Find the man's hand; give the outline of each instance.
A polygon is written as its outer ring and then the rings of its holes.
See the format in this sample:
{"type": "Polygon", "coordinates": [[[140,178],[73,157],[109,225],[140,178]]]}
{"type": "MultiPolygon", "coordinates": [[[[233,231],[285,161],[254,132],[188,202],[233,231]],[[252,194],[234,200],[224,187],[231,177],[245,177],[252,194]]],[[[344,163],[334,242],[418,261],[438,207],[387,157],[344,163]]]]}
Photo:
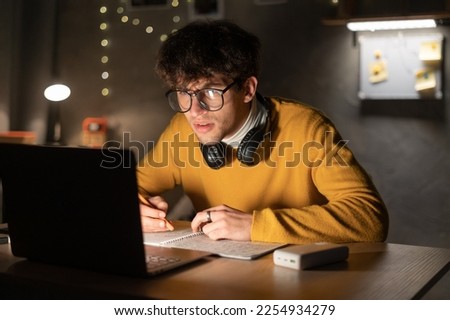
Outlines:
{"type": "Polygon", "coordinates": [[[145,198],[139,194],[140,204],[141,223],[143,232],[157,232],[161,231],[174,230],[172,223],[166,219],[166,215],[168,208],[168,204],[162,197],[158,196],[153,197],[145,198]]]}
{"type": "Polygon", "coordinates": [[[191,223],[192,230],[195,232],[202,230],[207,236],[214,240],[225,239],[247,241],[251,240],[251,228],[253,216],[252,214],[243,212],[225,205],[217,206],[200,212],[198,212],[191,223]],[[208,220],[208,216],[210,217],[210,221],[208,220]]]}

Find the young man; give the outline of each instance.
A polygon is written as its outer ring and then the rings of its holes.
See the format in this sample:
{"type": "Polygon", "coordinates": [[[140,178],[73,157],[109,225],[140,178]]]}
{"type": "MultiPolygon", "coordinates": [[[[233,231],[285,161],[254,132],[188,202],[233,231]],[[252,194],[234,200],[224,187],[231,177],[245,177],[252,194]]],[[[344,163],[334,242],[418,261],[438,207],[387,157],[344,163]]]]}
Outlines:
{"type": "Polygon", "coordinates": [[[301,243],[324,241],[333,242],[384,241],[388,230],[388,217],[385,207],[369,177],[357,162],[331,122],[317,110],[298,102],[276,97],[265,98],[257,93],[260,42],[258,38],[232,23],[224,21],[205,21],[192,23],[172,34],[162,46],[157,59],[156,71],[170,89],[166,95],[170,106],[177,112],[153,149],[146,156],[137,167],[140,196],[144,198],[141,208],[143,231],[158,231],[172,229],[172,225],[165,219],[168,206],[161,193],[180,184],[193,203],[197,212],[191,224],[194,231],[201,230],[212,239],[225,239],[301,243]]]}

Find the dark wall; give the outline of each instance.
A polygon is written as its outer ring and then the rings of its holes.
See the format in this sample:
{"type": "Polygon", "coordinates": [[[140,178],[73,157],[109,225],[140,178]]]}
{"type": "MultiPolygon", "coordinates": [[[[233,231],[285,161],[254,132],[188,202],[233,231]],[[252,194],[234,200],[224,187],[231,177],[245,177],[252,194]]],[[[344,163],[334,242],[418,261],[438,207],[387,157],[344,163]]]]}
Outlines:
{"type": "Polygon", "coordinates": [[[0,4],[0,78],[0,130],[6,130],[9,126],[9,117],[11,86],[10,80],[11,74],[12,47],[13,18],[14,16],[13,3],[10,1],[1,1],[0,4]]]}
{"type": "MultiPolygon", "coordinates": [[[[362,105],[357,96],[358,86],[358,46],[354,42],[354,35],[343,26],[325,26],[319,22],[324,13],[323,0],[288,1],[283,5],[258,6],[251,0],[225,0],[225,18],[231,19],[259,36],[263,44],[263,63],[259,87],[262,94],[284,96],[304,101],[322,110],[334,121],[360,161],[370,173],[386,202],[391,215],[391,226],[388,241],[411,244],[449,247],[450,213],[450,131],[447,116],[450,104],[445,100],[435,105],[427,101],[416,101],[406,104],[396,101],[383,102],[373,105],[362,105]]],[[[109,123],[109,138],[123,142],[125,146],[136,146],[155,140],[172,115],[164,98],[164,89],[153,73],[154,57],[161,43],[160,36],[184,25],[189,17],[186,1],[180,1],[179,7],[132,9],[122,0],[62,0],[59,7],[58,52],[56,59],[60,78],[72,88],[72,96],[62,104],[63,135],[66,143],[76,145],[80,143],[81,123],[86,116],[106,116],[109,123]],[[100,30],[99,24],[106,21],[109,25],[108,30],[100,30]],[[106,14],[100,14],[99,9],[102,4],[109,8],[106,14]],[[102,97],[101,90],[106,87],[110,89],[110,95],[102,97]],[[100,45],[101,39],[110,39],[106,48],[100,45]],[[108,71],[110,75],[106,80],[101,78],[102,71],[108,71]],[[103,64],[100,58],[107,54],[110,62],[103,64]],[[146,26],[153,26],[153,33],[145,33],[146,26]],[[121,21],[125,14],[130,18],[126,23],[121,21]],[[138,18],[141,22],[135,26],[131,21],[138,18]],[[174,16],[178,16],[181,22],[174,22],[174,16]],[[125,13],[118,13],[117,8],[123,8],[125,13]]],[[[0,130],[10,128],[38,131],[40,142],[44,140],[47,103],[41,94],[51,79],[51,62],[55,0],[13,1],[1,1],[1,20],[0,36],[6,41],[0,53],[6,68],[0,70],[0,130]],[[22,10],[15,12],[13,3],[22,3],[22,10]],[[20,34],[20,42],[10,36],[14,32],[20,34]],[[8,20],[9,13],[14,13],[14,21],[8,20]],[[19,54],[11,58],[9,50],[19,54]]],[[[432,32],[441,32],[448,39],[450,32],[448,27],[442,26],[432,32]]],[[[448,41],[445,41],[445,56],[448,60],[448,41]]],[[[446,85],[443,92],[448,98],[450,87],[446,85]]],[[[445,71],[445,78],[449,79],[449,67],[445,71]]]]}

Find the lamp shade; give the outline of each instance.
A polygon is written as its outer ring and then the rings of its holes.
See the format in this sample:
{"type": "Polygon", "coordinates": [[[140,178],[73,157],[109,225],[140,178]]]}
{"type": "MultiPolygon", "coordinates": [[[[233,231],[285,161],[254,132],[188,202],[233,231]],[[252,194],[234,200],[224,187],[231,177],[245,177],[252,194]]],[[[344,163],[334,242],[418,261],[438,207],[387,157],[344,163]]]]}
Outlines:
{"type": "Polygon", "coordinates": [[[62,101],[66,99],[70,96],[71,92],[70,88],[67,86],[63,84],[53,84],[46,88],[44,92],[44,95],[47,100],[56,102],[58,101],[62,101]]]}

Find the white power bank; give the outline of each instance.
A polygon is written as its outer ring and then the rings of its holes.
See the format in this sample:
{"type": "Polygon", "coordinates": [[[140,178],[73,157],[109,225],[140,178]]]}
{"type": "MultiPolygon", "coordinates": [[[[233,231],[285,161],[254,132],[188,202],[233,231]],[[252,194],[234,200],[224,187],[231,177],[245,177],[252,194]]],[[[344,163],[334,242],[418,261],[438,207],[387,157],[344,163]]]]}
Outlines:
{"type": "Polygon", "coordinates": [[[300,245],[291,246],[275,250],[273,256],[274,263],[277,265],[294,269],[300,270],[337,262],[345,260],[348,258],[349,251],[348,246],[344,245],[327,243],[314,243],[316,244],[300,245]]]}

